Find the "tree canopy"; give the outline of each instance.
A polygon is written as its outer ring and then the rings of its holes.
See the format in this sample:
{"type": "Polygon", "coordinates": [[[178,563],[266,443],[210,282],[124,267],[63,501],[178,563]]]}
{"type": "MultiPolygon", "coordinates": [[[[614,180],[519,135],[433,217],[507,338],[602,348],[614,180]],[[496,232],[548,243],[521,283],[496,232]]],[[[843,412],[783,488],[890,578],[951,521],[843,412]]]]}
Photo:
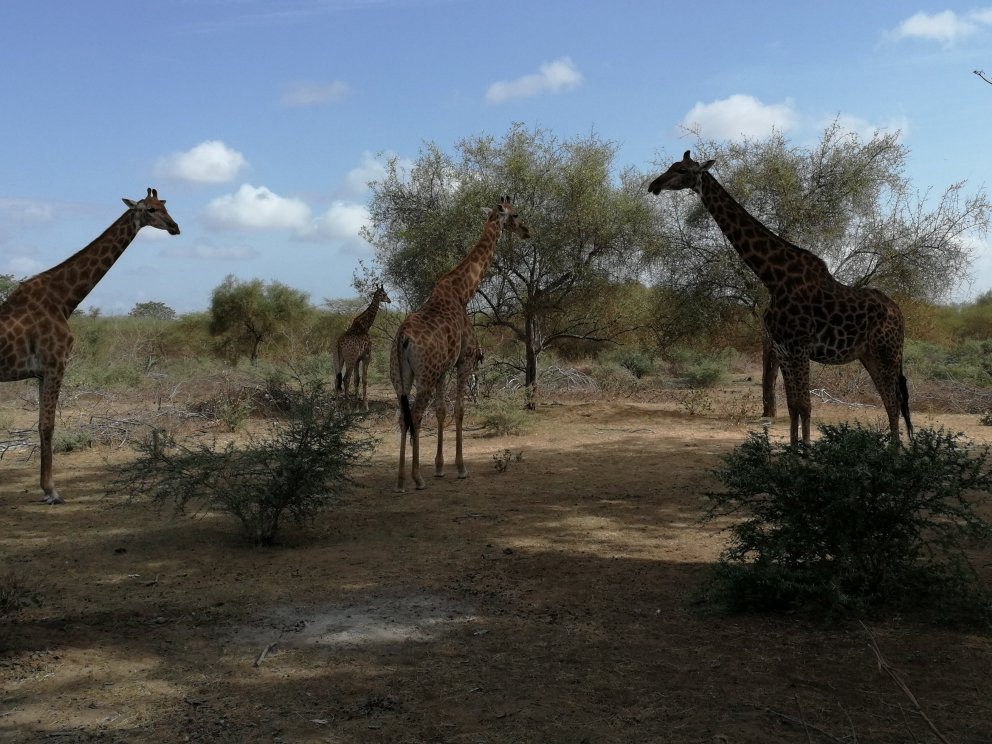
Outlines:
{"type": "MultiPolygon", "coordinates": [[[[896,132],[877,132],[868,139],[846,130],[836,121],[825,128],[818,142],[808,148],[794,144],[777,132],[764,139],[727,142],[697,141],[692,154],[698,160],[715,159],[714,174],[741,205],[778,235],[821,256],[837,279],[855,286],[870,285],[890,293],[934,302],[944,300],[968,275],[975,241],[988,227],[991,205],[982,189],[967,195],[964,182],[951,183],[941,194],[915,191],[904,171],[910,153],[896,132]]],[[[664,238],[652,262],[654,279],[667,293],[657,315],[659,328],[692,327],[691,319],[706,315],[715,301],[743,304],[757,311],[765,303],[764,288],[738,257],[697,198],[690,194],[656,199],[655,206],[664,238]],[[672,314],[688,313],[683,325],[672,314]],[[672,294],[687,301],[672,302],[672,294]]],[[[658,163],[663,170],[672,161],[658,163]]]]}
{"type": "Polygon", "coordinates": [[[253,364],[257,359],[261,345],[274,339],[280,331],[289,328],[306,317],[309,307],[309,298],[307,294],[276,281],[265,283],[259,279],[241,281],[230,275],[212,292],[210,334],[221,337],[221,347],[235,359],[242,355],[248,355],[253,364]]]}
{"type": "Polygon", "coordinates": [[[630,170],[618,171],[615,164],[617,146],[592,134],[563,142],[545,130],[516,124],[500,139],[485,134],[461,140],[450,155],[428,142],[408,172],[395,159],[389,163],[385,178],[372,184],[371,218],[366,237],[375,249],[376,260],[389,284],[397,288],[411,307],[419,306],[429,295],[437,278],[462,258],[481,235],[483,223],[480,207],[490,207],[505,193],[530,228],[531,240],[503,238],[497,248],[492,267],[469,308],[484,325],[507,329],[522,346],[521,366],[527,386],[536,383],[538,354],[560,339],[614,340],[633,324],[622,310],[606,300],[609,286],[636,276],[640,251],[658,241],[657,223],[639,177],[630,170]]]}

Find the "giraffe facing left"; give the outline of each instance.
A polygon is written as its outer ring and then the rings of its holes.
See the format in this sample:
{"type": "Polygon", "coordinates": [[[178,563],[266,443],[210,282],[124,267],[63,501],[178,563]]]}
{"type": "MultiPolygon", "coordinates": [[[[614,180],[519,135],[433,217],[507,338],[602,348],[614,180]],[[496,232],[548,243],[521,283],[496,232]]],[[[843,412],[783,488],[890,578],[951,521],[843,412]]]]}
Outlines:
{"type": "Polygon", "coordinates": [[[52,440],[57,402],[65,369],[75,341],[68,322],[72,313],[117,260],[143,227],[151,226],[173,235],[181,233],[179,227],[166,210],[164,200],[160,200],[155,189],[148,188],[146,197],[138,201],[123,198],[127,210],[96,239],[57,266],[23,281],[0,307],[0,382],[36,378],[39,382],[40,483],[44,494],[43,501],[51,505],[64,502],[55,487],[52,472],[52,440]]]}

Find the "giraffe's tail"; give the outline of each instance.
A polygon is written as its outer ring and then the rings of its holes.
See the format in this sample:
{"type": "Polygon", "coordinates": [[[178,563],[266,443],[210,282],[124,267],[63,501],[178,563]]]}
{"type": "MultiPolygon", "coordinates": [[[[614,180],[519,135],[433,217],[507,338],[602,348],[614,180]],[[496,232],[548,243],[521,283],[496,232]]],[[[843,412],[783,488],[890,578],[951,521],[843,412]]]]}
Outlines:
{"type": "Polygon", "coordinates": [[[899,381],[900,403],[901,412],[905,421],[909,438],[912,439],[913,435],[913,429],[910,416],[909,401],[909,397],[907,379],[903,373],[902,369],[900,369],[899,381]]]}
{"type": "Polygon", "coordinates": [[[402,416],[401,431],[401,438],[408,432],[413,436],[415,432],[412,412],[409,400],[409,390],[412,384],[413,372],[408,355],[409,340],[401,328],[397,333],[394,349],[396,369],[396,375],[395,382],[402,416]]]}
{"type": "Polygon", "coordinates": [[[335,346],[335,363],[336,377],[335,388],[339,393],[343,388],[342,360],[341,341],[339,339],[335,346]]]}

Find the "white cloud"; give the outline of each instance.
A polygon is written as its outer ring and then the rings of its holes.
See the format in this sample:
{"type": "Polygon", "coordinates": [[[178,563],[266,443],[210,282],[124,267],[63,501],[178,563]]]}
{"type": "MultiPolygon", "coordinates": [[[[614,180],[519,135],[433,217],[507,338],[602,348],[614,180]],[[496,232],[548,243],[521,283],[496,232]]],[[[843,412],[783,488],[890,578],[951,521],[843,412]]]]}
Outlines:
{"type": "Polygon", "coordinates": [[[244,261],[256,258],[260,254],[255,249],[248,246],[216,246],[209,243],[197,243],[192,245],[168,246],[161,251],[161,255],[171,258],[214,261],[244,261]]]}
{"type": "Polygon", "coordinates": [[[288,228],[299,230],[306,226],[310,218],[310,209],[305,203],[298,199],[279,196],[263,186],[257,188],[249,184],[243,184],[236,193],[219,197],[208,203],[203,213],[203,218],[208,226],[218,229],[247,229],[251,230],[288,228]]]}
{"type": "Polygon", "coordinates": [[[498,104],[514,98],[532,97],[544,93],[552,93],[577,87],[583,82],[583,76],[576,68],[569,57],[562,57],[549,63],[541,64],[538,72],[526,75],[511,81],[501,81],[491,84],[486,93],[486,101],[491,104],[498,104]]]}
{"type": "Polygon", "coordinates": [[[297,234],[300,239],[318,242],[328,241],[365,242],[361,239],[360,230],[368,223],[369,215],[367,208],[361,204],[343,201],[335,201],[326,212],[319,216],[297,234]]]}
{"type": "Polygon", "coordinates": [[[51,221],[54,217],[56,211],[54,203],[26,199],[6,198],[0,198],[0,216],[6,222],[35,223],[42,223],[51,221]]]}
{"type": "Polygon", "coordinates": [[[158,160],[154,170],[156,176],[178,179],[202,183],[220,183],[232,181],[247,164],[243,154],[226,146],[221,140],[208,140],[187,151],[174,153],[158,160]]]}
{"type": "Polygon", "coordinates": [[[383,179],[386,175],[386,166],[381,157],[377,158],[373,153],[364,152],[360,164],[350,170],[345,177],[345,190],[351,195],[362,195],[368,191],[368,185],[370,181],[383,179]]]}
{"type": "Polygon", "coordinates": [[[959,41],[976,33],[981,25],[992,25],[992,7],[973,11],[965,15],[960,15],[954,11],[947,10],[931,14],[922,11],[918,12],[901,22],[901,23],[887,35],[896,40],[910,38],[914,38],[937,41],[949,48],[959,41]]]}
{"type": "Polygon", "coordinates": [[[744,94],[734,94],[727,98],[709,103],[697,102],[683,119],[682,126],[699,133],[701,137],[717,139],[735,139],[741,137],[763,137],[774,129],[784,133],[792,129],[798,124],[798,116],[790,99],[778,104],[766,104],[752,96],[744,94]]]}
{"type": "Polygon", "coordinates": [[[878,132],[899,132],[901,140],[907,135],[909,128],[909,122],[907,118],[896,119],[884,124],[874,124],[860,117],[842,113],[836,116],[822,119],[819,123],[821,131],[836,121],[843,131],[852,133],[864,140],[869,140],[878,132]]]}
{"type": "Polygon", "coordinates": [[[350,89],[346,83],[337,80],[329,83],[306,82],[302,81],[292,83],[288,85],[282,97],[281,101],[284,106],[293,107],[309,106],[330,103],[335,103],[341,101],[350,89]]]}
{"type": "MultiPolygon", "coordinates": [[[[349,197],[361,197],[368,193],[368,182],[382,180],[387,176],[387,164],[392,158],[397,157],[394,152],[384,152],[376,154],[364,152],[358,165],[351,169],[345,176],[343,190],[349,197]]],[[[403,158],[398,158],[399,173],[409,172],[413,167],[413,161],[403,158]]]]}
{"type": "Polygon", "coordinates": [[[16,257],[11,259],[7,263],[7,270],[1,273],[8,273],[13,275],[17,278],[33,276],[41,271],[45,268],[43,264],[34,259],[27,257],[16,257]]]}

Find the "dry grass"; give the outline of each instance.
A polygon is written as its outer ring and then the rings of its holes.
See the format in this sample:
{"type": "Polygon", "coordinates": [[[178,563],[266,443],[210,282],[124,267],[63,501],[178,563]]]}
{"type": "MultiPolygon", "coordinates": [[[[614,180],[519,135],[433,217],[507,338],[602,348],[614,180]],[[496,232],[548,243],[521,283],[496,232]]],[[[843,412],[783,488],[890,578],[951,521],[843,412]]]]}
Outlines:
{"type": "MultiPolygon", "coordinates": [[[[163,517],[137,503],[113,503],[105,495],[114,463],[131,455],[126,448],[103,445],[57,457],[57,479],[68,504],[53,508],[38,503],[37,462],[9,456],[0,461],[1,550],[21,583],[41,600],[4,619],[0,639],[0,740],[79,742],[700,742],[930,742],[935,735],[872,655],[861,626],[820,627],[788,617],[723,617],[702,612],[691,600],[723,544],[718,524],[700,524],[701,492],[713,485],[708,470],[746,434],[727,419],[742,395],[760,401],[759,383],[739,381],[713,392],[714,410],[691,417],[672,398],[655,402],[546,399],[529,434],[493,439],[471,431],[465,444],[470,479],[429,479],[427,490],[399,495],[392,492],[397,445],[388,390],[374,390],[383,442],[359,489],[308,529],[287,533],[288,544],[276,549],[246,549],[232,524],[209,515],[193,521],[163,517]],[[508,449],[524,456],[499,473],[493,459],[508,449]]],[[[941,734],[960,744],[992,741],[992,638],[891,619],[871,624],[877,646],[941,734]]],[[[814,403],[814,419],[880,421],[882,413],[814,403]]],[[[974,417],[919,414],[979,440],[992,436],[974,417]]],[[[34,411],[7,404],[16,425],[32,426],[34,411]]],[[[140,407],[140,401],[119,401],[108,413],[115,416],[140,407]]],[[[212,437],[217,429],[193,419],[182,424],[212,437]]],[[[433,439],[424,436],[424,465],[430,466],[433,439]]],[[[787,437],[787,420],[772,425],[773,437],[787,437]]]]}

